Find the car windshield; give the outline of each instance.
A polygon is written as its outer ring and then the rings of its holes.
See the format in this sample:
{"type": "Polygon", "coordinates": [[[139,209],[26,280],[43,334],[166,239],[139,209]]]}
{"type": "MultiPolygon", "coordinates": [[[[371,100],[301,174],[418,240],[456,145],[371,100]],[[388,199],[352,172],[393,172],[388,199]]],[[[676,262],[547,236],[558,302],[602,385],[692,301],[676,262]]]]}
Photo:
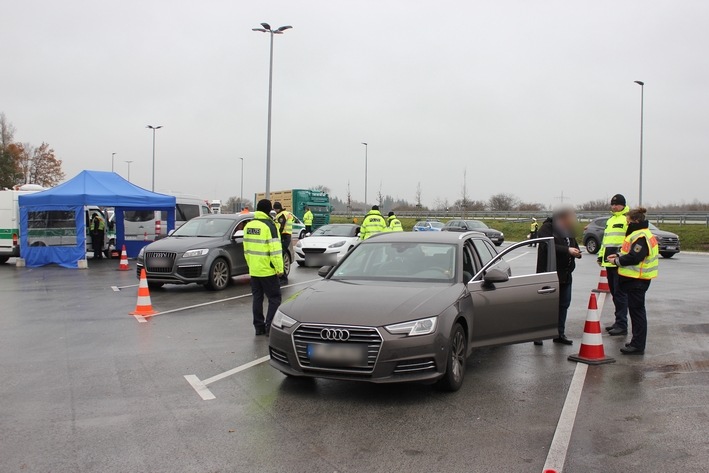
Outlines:
{"type": "Polygon", "coordinates": [[[431,226],[431,227],[436,228],[443,228],[444,224],[440,222],[429,222],[431,226]]]}
{"type": "Polygon", "coordinates": [[[485,224],[482,222],[475,220],[468,220],[467,223],[470,228],[479,229],[488,229],[489,227],[485,224]]]}
{"type": "Polygon", "coordinates": [[[175,237],[220,237],[225,235],[230,229],[234,222],[230,219],[218,218],[196,218],[187,222],[178,229],[171,235],[175,237]]]}
{"type": "Polygon", "coordinates": [[[324,225],[313,232],[311,236],[321,236],[344,237],[350,237],[354,236],[355,231],[354,227],[347,225],[324,225]]]}
{"type": "Polygon", "coordinates": [[[341,280],[381,280],[411,282],[440,282],[453,283],[455,279],[456,246],[451,244],[411,242],[370,242],[358,246],[353,251],[335,270],[332,279],[341,280]]]}

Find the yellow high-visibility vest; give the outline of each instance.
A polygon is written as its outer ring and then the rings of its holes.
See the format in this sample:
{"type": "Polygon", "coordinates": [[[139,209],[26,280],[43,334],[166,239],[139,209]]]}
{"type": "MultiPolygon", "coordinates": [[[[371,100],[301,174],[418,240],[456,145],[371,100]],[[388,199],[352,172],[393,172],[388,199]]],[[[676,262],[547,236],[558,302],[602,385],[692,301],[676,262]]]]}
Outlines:
{"type": "Polygon", "coordinates": [[[384,218],[380,212],[372,209],[365,217],[360,228],[360,237],[363,241],[375,234],[386,231],[387,227],[384,218]]]}
{"type": "Polygon", "coordinates": [[[630,278],[648,280],[658,277],[659,263],[659,247],[656,239],[649,229],[641,229],[633,232],[624,239],[621,250],[621,256],[629,254],[635,243],[639,238],[645,238],[649,247],[649,253],[647,257],[637,265],[633,266],[618,266],[618,275],[630,278]]]}
{"type": "Polygon", "coordinates": [[[605,261],[605,254],[608,249],[610,254],[614,254],[620,249],[625,239],[628,225],[626,215],[630,209],[626,206],[621,212],[613,212],[612,216],[607,220],[604,232],[601,249],[599,251],[598,256],[601,260],[604,267],[612,267],[614,265],[605,261]]]}
{"type": "Polygon", "coordinates": [[[283,209],[281,212],[277,214],[275,219],[277,223],[281,216],[284,216],[286,220],[283,231],[281,233],[290,235],[292,234],[293,224],[293,214],[283,209]]]}
{"type": "Polygon", "coordinates": [[[246,224],[244,228],[244,235],[243,244],[244,254],[249,270],[250,275],[256,277],[266,277],[283,273],[284,269],[283,252],[279,234],[275,224],[267,214],[257,211],[255,214],[255,219],[246,224]]]}

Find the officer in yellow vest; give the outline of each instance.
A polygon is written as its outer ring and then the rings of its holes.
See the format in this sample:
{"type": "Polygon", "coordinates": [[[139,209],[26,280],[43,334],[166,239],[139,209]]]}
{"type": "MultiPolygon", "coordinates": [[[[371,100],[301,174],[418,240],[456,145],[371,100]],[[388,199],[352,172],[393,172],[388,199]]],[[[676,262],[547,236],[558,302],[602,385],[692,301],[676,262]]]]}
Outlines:
{"type": "Polygon", "coordinates": [[[98,213],[94,213],[90,221],[90,232],[93,252],[94,254],[93,259],[103,259],[103,251],[105,231],[105,221],[98,213]]]}
{"type": "Polygon", "coordinates": [[[615,308],[615,319],[613,324],[605,327],[606,331],[612,336],[622,336],[627,335],[628,323],[628,302],[627,295],[620,290],[619,283],[618,268],[606,260],[604,256],[618,253],[626,236],[626,232],[628,225],[626,216],[630,209],[626,204],[626,198],[621,194],[615,194],[611,200],[611,217],[607,220],[601,246],[598,255],[598,263],[606,269],[609,287],[615,308]]]}
{"type": "Polygon", "coordinates": [[[374,205],[364,218],[360,230],[360,239],[365,240],[377,233],[383,232],[387,230],[387,226],[384,218],[379,210],[379,206],[374,205]]]}
{"type": "Polygon", "coordinates": [[[401,221],[398,219],[393,211],[388,212],[386,231],[389,232],[403,232],[403,227],[401,221]]]}
{"type": "MultiPolygon", "coordinates": [[[[532,221],[530,225],[530,232],[529,236],[530,240],[535,239],[538,237],[539,225],[536,218],[532,218],[532,221]]],[[[537,247],[536,243],[528,245],[531,247],[537,247]]]]}
{"type": "Polygon", "coordinates": [[[649,229],[649,223],[646,219],[646,208],[637,208],[629,211],[627,215],[628,226],[627,233],[619,253],[607,256],[607,260],[618,267],[619,280],[621,290],[627,294],[630,317],[632,325],[632,340],[620,351],[624,354],[631,355],[640,355],[644,353],[647,335],[647,318],[645,304],[645,296],[652,279],[657,278],[659,265],[659,250],[657,241],[649,229]]]}
{"type": "Polygon", "coordinates": [[[306,210],[304,214],[303,221],[303,222],[305,226],[305,231],[306,235],[312,233],[312,227],[314,219],[313,213],[311,211],[309,207],[306,207],[306,210]]]}
{"type": "Polygon", "coordinates": [[[268,214],[272,211],[272,206],[269,200],[264,199],[258,202],[253,220],[246,224],[244,228],[244,238],[243,242],[244,254],[249,270],[253,299],[253,319],[256,335],[269,334],[271,322],[281,302],[281,292],[279,279],[284,273],[283,251],[279,234],[275,224],[268,214]],[[264,294],[268,300],[268,307],[265,319],[263,309],[264,294]]]}
{"type": "MultiPolygon", "coordinates": [[[[274,202],[273,207],[276,213],[274,219],[277,225],[280,235],[284,255],[290,252],[294,217],[292,213],[283,208],[282,204],[279,202],[274,202]]],[[[287,274],[281,278],[281,284],[287,284],[288,280],[287,274]]]]}

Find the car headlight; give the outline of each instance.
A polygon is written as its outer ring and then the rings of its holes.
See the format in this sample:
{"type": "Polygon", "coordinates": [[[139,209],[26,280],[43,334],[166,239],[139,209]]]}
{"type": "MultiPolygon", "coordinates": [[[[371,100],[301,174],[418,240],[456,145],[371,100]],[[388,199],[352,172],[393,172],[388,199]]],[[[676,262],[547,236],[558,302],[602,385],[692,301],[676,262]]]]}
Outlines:
{"type": "Polygon", "coordinates": [[[499,236],[502,237],[504,237],[504,233],[502,232],[500,232],[499,236]]]}
{"type": "Polygon", "coordinates": [[[192,249],[194,250],[189,250],[184,253],[183,256],[184,258],[191,257],[203,256],[209,253],[209,249],[192,249]]]}
{"type": "Polygon", "coordinates": [[[298,241],[295,246],[295,247],[299,248],[302,247],[302,242],[303,241],[299,240],[298,241]]]}
{"type": "Polygon", "coordinates": [[[437,325],[437,317],[427,318],[406,322],[385,326],[387,331],[392,334],[404,334],[408,336],[426,335],[434,332],[437,325]]]}
{"type": "Polygon", "coordinates": [[[145,247],[141,248],[138,254],[137,258],[139,259],[143,259],[144,257],[145,247]]]}
{"type": "Polygon", "coordinates": [[[347,242],[343,240],[333,244],[329,245],[328,248],[338,248],[344,246],[346,243],[347,242]]]}
{"type": "Polygon", "coordinates": [[[278,310],[275,315],[272,321],[272,325],[279,328],[289,328],[298,322],[296,320],[288,316],[279,310],[278,310]]]}

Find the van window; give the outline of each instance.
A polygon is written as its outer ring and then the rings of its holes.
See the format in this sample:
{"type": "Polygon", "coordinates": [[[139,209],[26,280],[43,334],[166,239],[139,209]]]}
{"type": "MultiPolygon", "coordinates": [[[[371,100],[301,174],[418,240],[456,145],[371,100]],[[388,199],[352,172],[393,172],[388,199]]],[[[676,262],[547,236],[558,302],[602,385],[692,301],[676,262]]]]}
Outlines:
{"type": "Polygon", "coordinates": [[[176,220],[181,221],[188,221],[196,217],[200,216],[200,210],[199,205],[189,204],[179,204],[179,202],[176,206],[176,220]]]}
{"type": "Polygon", "coordinates": [[[154,220],[155,216],[154,211],[148,210],[141,210],[139,211],[124,211],[124,220],[132,222],[146,222],[154,220]]]}
{"type": "Polygon", "coordinates": [[[206,215],[211,213],[210,209],[206,206],[202,206],[202,215],[206,215]]]}

